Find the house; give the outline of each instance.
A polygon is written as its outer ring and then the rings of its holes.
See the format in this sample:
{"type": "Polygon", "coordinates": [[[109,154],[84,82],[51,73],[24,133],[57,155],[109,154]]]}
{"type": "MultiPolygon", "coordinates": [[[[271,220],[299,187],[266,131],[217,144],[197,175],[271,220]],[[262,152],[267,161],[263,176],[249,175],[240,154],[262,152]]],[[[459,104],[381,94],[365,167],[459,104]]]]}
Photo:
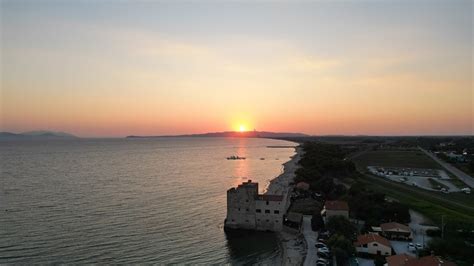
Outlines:
{"type": "Polygon", "coordinates": [[[348,218],[349,218],[349,208],[347,202],[341,201],[326,201],[324,205],[322,212],[321,210],[321,215],[325,223],[329,217],[338,216],[342,216],[348,218]]]}
{"type": "Polygon", "coordinates": [[[421,258],[413,260],[407,261],[406,266],[456,266],[456,263],[449,261],[444,260],[439,257],[432,255],[428,256],[422,257],[421,258]]]}
{"type": "Polygon", "coordinates": [[[454,161],[461,162],[465,162],[466,160],[463,154],[458,154],[454,152],[448,152],[450,153],[445,153],[447,157],[454,161]]]}
{"type": "Polygon", "coordinates": [[[394,222],[389,222],[391,223],[385,223],[380,225],[381,232],[379,233],[383,236],[389,239],[397,239],[408,240],[412,239],[412,233],[410,228],[406,225],[394,222]]]}
{"type": "Polygon", "coordinates": [[[448,261],[444,260],[439,257],[432,255],[419,258],[411,257],[406,254],[400,254],[398,255],[390,256],[386,258],[387,263],[383,266],[453,266],[457,265],[453,262],[448,261]]]}
{"type": "Polygon", "coordinates": [[[386,262],[388,262],[383,265],[385,266],[405,266],[408,261],[410,260],[414,260],[416,258],[405,254],[399,254],[387,257],[386,258],[386,262]]]}
{"type": "Polygon", "coordinates": [[[362,253],[374,255],[379,255],[388,256],[392,254],[392,248],[390,242],[385,238],[377,234],[373,233],[358,236],[357,240],[354,244],[355,248],[358,253],[362,253]]]}
{"type": "Polygon", "coordinates": [[[236,188],[232,188],[227,191],[227,216],[224,225],[225,229],[243,229],[267,231],[281,231],[283,224],[283,216],[286,211],[287,204],[287,199],[286,195],[278,195],[258,194],[258,183],[253,183],[250,179],[248,182],[244,182],[236,188]]]}

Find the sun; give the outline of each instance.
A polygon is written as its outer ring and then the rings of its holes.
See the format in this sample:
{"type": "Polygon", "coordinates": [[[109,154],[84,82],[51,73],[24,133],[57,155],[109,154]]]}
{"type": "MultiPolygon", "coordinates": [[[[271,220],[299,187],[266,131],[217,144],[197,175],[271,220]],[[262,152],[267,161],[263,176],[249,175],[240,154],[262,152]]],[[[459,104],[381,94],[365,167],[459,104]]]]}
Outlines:
{"type": "Polygon", "coordinates": [[[247,129],[245,125],[241,124],[240,126],[239,124],[239,130],[240,132],[244,132],[248,130],[247,129]]]}

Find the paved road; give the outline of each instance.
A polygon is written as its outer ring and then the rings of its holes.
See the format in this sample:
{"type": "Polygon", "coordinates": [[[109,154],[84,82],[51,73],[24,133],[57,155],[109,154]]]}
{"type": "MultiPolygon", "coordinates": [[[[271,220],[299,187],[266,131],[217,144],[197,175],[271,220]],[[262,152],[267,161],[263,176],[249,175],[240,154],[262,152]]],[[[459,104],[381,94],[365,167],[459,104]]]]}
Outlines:
{"type": "Polygon", "coordinates": [[[316,264],[316,260],[318,259],[317,255],[317,251],[315,245],[317,243],[317,239],[318,235],[317,232],[313,231],[311,227],[311,220],[312,216],[308,215],[304,215],[303,220],[303,233],[306,240],[307,246],[307,254],[304,262],[304,266],[313,266],[316,264]]]}
{"type": "Polygon", "coordinates": [[[474,178],[463,172],[450,164],[443,161],[437,157],[432,153],[427,151],[419,146],[419,149],[441,165],[446,169],[456,176],[470,187],[474,189],[474,178]]]}

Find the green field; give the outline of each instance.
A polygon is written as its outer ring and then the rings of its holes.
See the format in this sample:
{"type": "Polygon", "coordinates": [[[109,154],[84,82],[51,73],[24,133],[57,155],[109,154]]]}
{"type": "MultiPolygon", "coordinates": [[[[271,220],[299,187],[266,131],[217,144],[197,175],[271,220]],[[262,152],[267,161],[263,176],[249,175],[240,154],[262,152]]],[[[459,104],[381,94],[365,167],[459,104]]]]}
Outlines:
{"type": "Polygon", "coordinates": [[[366,169],[367,166],[399,167],[416,168],[443,169],[440,165],[427,156],[421,151],[403,151],[381,150],[376,151],[368,151],[353,159],[354,163],[358,166],[359,169],[366,169]]]}
{"type": "Polygon", "coordinates": [[[381,192],[406,204],[411,208],[422,213],[432,220],[435,223],[439,225],[441,216],[445,215],[447,220],[453,222],[457,222],[461,221],[466,222],[470,222],[474,221],[474,195],[465,195],[460,193],[444,194],[426,191],[421,189],[390,181],[377,177],[369,175],[364,175],[358,180],[374,190],[381,192]]]}

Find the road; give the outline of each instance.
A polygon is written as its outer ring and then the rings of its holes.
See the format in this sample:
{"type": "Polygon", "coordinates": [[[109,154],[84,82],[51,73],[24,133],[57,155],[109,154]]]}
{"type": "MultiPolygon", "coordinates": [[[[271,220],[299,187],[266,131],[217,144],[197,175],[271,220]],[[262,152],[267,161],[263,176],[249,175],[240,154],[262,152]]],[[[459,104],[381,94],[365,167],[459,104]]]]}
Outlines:
{"type": "Polygon", "coordinates": [[[304,262],[304,266],[313,266],[315,265],[318,258],[317,255],[317,251],[315,245],[317,243],[317,239],[318,235],[317,232],[313,231],[311,227],[311,222],[312,216],[308,215],[304,215],[303,218],[303,233],[306,240],[307,246],[307,254],[304,262]]]}
{"type": "Polygon", "coordinates": [[[420,147],[418,148],[442,166],[461,180],[469,186],[469,187],[474,188],[474,178],[463,172],[450,164],[446,162],[445,162],[437,157],[432,153],[420,147]]]}

